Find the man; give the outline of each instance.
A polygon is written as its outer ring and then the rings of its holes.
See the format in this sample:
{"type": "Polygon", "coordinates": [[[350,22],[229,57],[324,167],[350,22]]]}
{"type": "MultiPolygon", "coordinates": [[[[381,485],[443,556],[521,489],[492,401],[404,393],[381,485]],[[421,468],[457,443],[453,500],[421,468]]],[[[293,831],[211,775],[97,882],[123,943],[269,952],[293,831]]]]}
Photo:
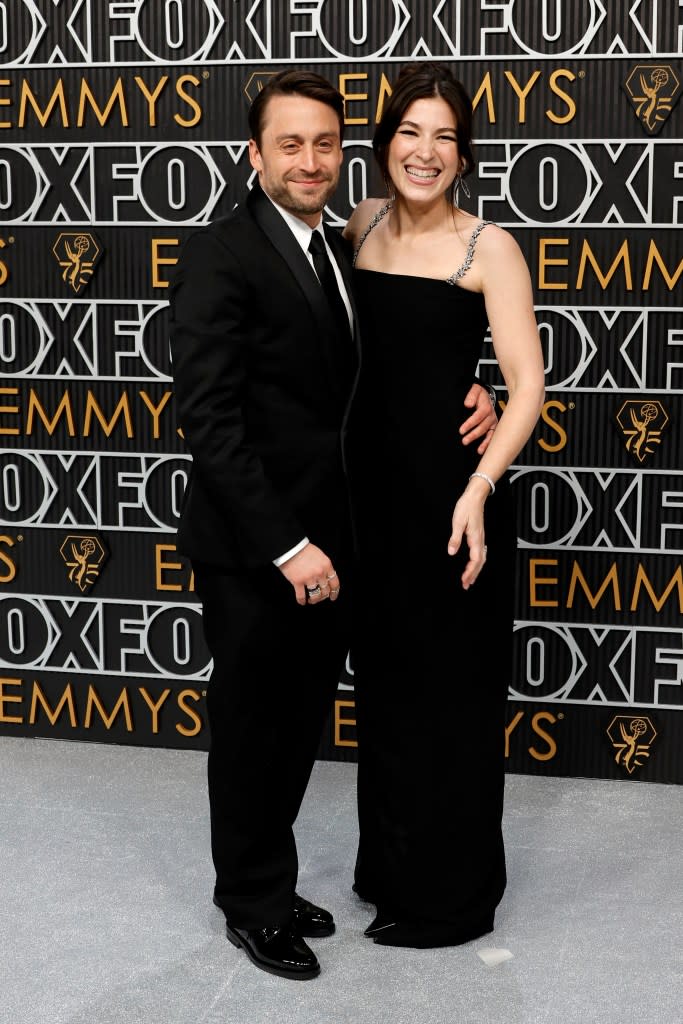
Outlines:
{"type": "MultiPolygon", "coordinates": [[[[212,739],[208,765],[212,850],[216,871],[214,900],[225,912],[228,938],[260,968],[285,977],[310,978],[319,973],[319,962],[303,938],[333,933],[333,915],[296,895],[297,858],[292,829],[313,765],[320,735],[349,645],[348,613],[351,529],[341,443],[342,428],[358,361],[349,262],[340,236],[323,227],[321,213],[337,187],[342,158],[343,98],[317,74],[295,70],[274,75],[249,110],[250,158],[259,182],[236,213],[192,235],[185,245],[172,286],[172,353],[179,420],[194,461],[179,532],[179,549],[192,560],[208,646],[215,663],[206,703],[212,739]]],[[[493,420],[487,395],[465,425],[472,437],[482,435],[493,420]]]]}

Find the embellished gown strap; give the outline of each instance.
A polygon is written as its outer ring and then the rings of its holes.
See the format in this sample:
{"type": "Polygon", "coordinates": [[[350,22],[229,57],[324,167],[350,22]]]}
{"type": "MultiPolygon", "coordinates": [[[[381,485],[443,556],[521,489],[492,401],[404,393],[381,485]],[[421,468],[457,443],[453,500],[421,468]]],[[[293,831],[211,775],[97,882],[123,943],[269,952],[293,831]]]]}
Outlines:
{"type": "Polygon", "coordinates": [[[484,228],[493,223],[492,221],[482,220],[474,229],[470,236],[468,243],[465,257],[460,267],[451,275],[446,279],[446,283],[455,286],[460,279],[467,273],[471,266],[473,261],[477,241],[484,228]]]}
{"type": "Polygon", "coordinates": [[[386,215],[393,206],[393,202],[390,200],[379,210],[375,214],[371,219],[366,227],[363,231],[354,250],[352,261],[352,266],[355,267],[357,258],[361,248],[369,234],[386,215]]]}

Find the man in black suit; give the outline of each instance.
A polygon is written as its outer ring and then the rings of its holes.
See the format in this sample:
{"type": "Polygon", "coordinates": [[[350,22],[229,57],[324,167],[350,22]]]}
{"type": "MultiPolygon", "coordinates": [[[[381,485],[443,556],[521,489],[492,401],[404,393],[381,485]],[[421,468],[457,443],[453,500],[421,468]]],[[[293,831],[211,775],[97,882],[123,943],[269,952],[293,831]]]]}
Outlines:
{"type": "MultiPolygon", "coordinates": [[[[179,549],[191,559],[203,612],[204,631],[215,664],[206,700],[212,740],[208,765],[212,850],[216,871],[214,901],[225,911],[228,938],[260,968],[286,977],[313,978],[321,968],[303,937],[333,933],[332,915],[296,894],[297,854],[292,830],[311,771],[322,730],[349,646],[351,527],[341,440],[358,359],[349,263],[341,237],[323,226],[321,213],[337,186],[342,159],[343,98],[317,74],[296,70],[275,75],[250,107],[250,158],[260,180],[238,211],[191,236],[184,247],[171,288],[171,343],[179,421],[194,461],[179,530],[179,549]]],[[[486,394],[471,419],[477,437],[492,422],[486,394]]]]}

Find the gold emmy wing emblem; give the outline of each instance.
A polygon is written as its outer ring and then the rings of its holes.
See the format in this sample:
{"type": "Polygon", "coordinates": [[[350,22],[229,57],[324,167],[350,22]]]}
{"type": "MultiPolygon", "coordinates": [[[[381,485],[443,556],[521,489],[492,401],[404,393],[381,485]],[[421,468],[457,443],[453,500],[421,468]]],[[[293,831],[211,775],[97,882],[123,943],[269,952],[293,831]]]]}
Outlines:
{"type": "Polygon", "coordinates": [[[251,103],[256,96],[263,88],[267,83],[270,78],[274,76],[277,72],[270,71],[254,71],[250,76],[244,88],[245,95],[251,103]]]}
{"type": "Polygon", "coordinates": [[[68,569],[68,579],[83,593],[89,591],[98,580],[101,569],[107,557],[107,552],[98,538],[92,535],[84,536],[68,535],[60,546],[60,552],[68,569]]]}
{"type": "Polygon", "coordinates": [[[616,416],[617,422],[626,440],[626,449],[642,463],[657,450],[656,446],[661,443],[661,435],[670,420],[660,401],[647,399],[638,401],[632,400],[624,402],[616,416]]]}
{"type": "Polygon", "coordinates": [[[671,65],[637,65],[631,72],[624,85],[625,90],[640,122],[649,134],[657,134],[668,118],[681,93],[681,80],[671,65]]]}
{"type": "Polygon", "coordinates": [[[101,255],[101,247],[93,234],[89,232],[82,231],[60,234],[53,246],[53,253],[62,269],[62,279],[70,288],[74,294],[79,294],[90,281],[96,265],[101,255]]]}
{"type": "Polygon", "coordinates": [[[616,751],[615,761],[631,774],[645,763],[644,759],[648,758],[650,754],[650,748],[657,735],[656,731],[650,719],[646,717],[616,716],[606,731],[616,751]]]}

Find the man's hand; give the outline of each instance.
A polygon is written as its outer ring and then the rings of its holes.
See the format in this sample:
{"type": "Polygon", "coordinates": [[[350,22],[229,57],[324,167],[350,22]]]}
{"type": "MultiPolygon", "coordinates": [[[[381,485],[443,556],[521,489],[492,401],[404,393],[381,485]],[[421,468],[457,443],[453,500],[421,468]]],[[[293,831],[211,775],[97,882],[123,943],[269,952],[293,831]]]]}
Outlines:
{"type": "Polygon", "coordinates": [[[301,605],[316,604],[328,598],[333,602],[337,599],[340,588],[339,579],[330,560],[323,551],[312,543],[308,543],[302,550],[278,567],[294,589],[297,602],[301,605]]]}
{"type": "Polygon", "coordinates": [[[482,440],[477,450],[478,454],[484,454],[498,422],[495,409],[492,405],[489,392],[479,384],[474,383],[465,398],[464,402],[465,408],[474,409],[472,414],[462,425],[459,432],[462,436],[462,444],[467,445],[480,438],[482,440]]]}

